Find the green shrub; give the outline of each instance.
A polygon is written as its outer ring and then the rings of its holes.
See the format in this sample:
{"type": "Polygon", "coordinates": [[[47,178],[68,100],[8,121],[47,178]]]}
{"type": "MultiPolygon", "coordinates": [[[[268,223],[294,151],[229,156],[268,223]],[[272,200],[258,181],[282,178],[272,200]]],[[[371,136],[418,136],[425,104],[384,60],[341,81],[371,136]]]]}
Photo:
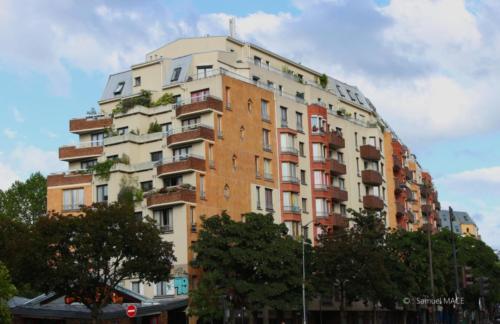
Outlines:
{"type": "Polygon", "coordinates": [[[172,94],[167,92],[168,93],[163,94],[160,98],[153,103],[152,102],[151,107],[154,107],[164,105],[172,104],[176,102],[176,100],[172,94]]]}
{"type": "Polygon", "coordinates": [[[155,122],[150,123],[148,131],[148,134],[160,132],[162,131],[162,128],[160,124],[159,125],[157,121],[153,121],[155,122]]]}

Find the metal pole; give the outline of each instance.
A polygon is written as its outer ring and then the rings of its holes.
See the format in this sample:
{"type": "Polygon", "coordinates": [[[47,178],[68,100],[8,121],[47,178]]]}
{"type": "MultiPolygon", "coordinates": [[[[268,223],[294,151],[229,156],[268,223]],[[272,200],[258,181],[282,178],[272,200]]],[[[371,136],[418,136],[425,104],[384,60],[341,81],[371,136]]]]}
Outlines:
{"type": "MultiPolygon", "coordinates": [[[[433,301],[435,297],[434,290],[434,280],[433,265],[432,250],[431,237],[430,232],[431,226],[430,221],[428,215],[427,222],[427,234],[428,246],[429,264],[430,278],[431,294],[433,301]]],[[[432,308],[431,321],[433,324],[436,323],[435,312],[436,308],[434,303],[432,303],[432,308]]]]}
{"type": "MultiPolygon", "coordinates": [[[[451,206],[449,206],[449,218],[451,234],[452,249],[453,255],[454,269],[455,281],[456,297],[459,298],[460,296],[460,291],[458,273],[458,269],[456,251],[456,247],[454,231],[452,222],[454,218],[453,210],[451,206]]],[[[457,309],[457,316],[460,321],[461,317],[461,305],[457,303],[456,311],[457,309]]]]}
{"type": "Polygon", "coordinates": [[[302,294],[303,314],[303,324],[307,324],[306,306],[305,283],[306,278],[305,269],[305,232],[307,228],[307,225],[302,227],[303,232],[302,235],[302,294]]]}

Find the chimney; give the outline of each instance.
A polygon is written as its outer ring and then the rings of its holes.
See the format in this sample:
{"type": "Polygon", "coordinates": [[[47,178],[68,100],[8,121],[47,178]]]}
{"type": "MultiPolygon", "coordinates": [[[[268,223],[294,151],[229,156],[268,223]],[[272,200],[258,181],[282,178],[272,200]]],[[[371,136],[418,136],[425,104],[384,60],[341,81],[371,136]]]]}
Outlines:
{"type": "Polygon", "coordinates": [[[236,34],[235,29],[236,28],[235,23],[235,18],[233,17],[229,19],[229,33],[230,37],[235,38],[236,34]]]}

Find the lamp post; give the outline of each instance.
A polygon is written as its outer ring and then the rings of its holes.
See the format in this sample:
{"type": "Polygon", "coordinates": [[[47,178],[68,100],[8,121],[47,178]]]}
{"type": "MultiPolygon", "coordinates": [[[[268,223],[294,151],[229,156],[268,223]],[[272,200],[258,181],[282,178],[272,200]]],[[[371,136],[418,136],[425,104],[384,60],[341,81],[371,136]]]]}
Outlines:
{"type": "Polygon", "coordinates": [[[301,225],[302,229],[302,295],[303,317],[303,324],[307,324],[306,302],[305,282],[306,282],[305,260],[305,237],[307,232],[308,225],[312,223],[312,221],[310,221],[304,225],[301,225]]]}
{"type": "MultiPolygon", "coordinates": [[[[456,251],[456,247],[454,231],[453,226],[454,217],[453,210],[451,206],[449,206],[449,217],[451,236],[452,247],[453,257],[454,267],[455,283],[456,297],[459,298],[460,296],[460,291],[458,273],[458,269],[456,251]]],[[[456,306],[457,313],[457,317],[460,322],[461,318],[461,306],[458,302],[456,306]]]]}

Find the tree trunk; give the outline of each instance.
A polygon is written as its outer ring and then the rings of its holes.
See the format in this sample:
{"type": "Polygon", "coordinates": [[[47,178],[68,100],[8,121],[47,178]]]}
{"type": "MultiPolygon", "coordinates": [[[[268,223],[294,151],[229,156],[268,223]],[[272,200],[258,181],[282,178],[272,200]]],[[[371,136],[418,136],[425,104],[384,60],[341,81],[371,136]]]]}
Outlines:
{"type": "Polygon", "coordinates": [[[341,284],[340,299],[340,318],[341,324],[347,324],[347,315],[345,309],[345,297],[343,284],[341,284]]]}
{"type": "Polygon", "coordinates": [[[372,312],[372,322],[373,324],[377,324],[377,318],[376,305],[377,304],[373,303],[372,312]]]}

